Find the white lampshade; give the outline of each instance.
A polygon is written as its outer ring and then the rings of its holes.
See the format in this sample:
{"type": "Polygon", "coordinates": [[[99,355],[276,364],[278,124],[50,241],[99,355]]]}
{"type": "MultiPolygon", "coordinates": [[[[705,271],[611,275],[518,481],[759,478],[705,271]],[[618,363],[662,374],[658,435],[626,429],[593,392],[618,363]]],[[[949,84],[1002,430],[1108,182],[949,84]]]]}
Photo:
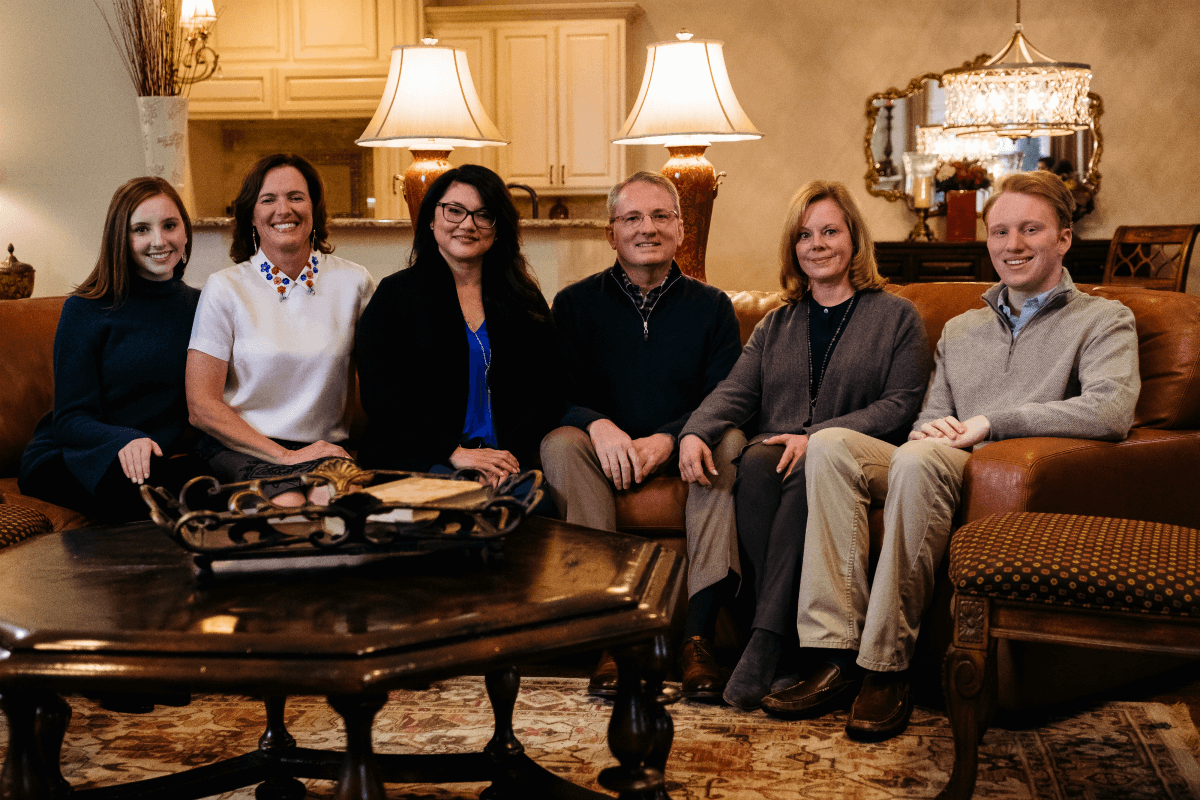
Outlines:
{"type": "Polygon", "coordinates": [[[388,77],[383,95],[372,119],[356,143],[365,146],[409,147],[415,149],[451,149],[456,146],[477,147],[508,144],[483,108],[472,81],[465,51],[423,44],[393,47],[388,77]]]}
{"type": "Polygon", "coordinates": [[[213,0],[182,0],[181,7],[180,23],[182,27],[188,28],[205,27],[215,22],[217,17],[213,0]]]}
{"type": "Polygon", "coordinates": [[[761,138],[762,134],[752,124],[738,102],[731,86],[722,53],[722,42],[706,40],[683,40],[656,43],[648,46],[647,62],[640,92],[632,110],[614,142],[618,144],[703,144],[761,138]]]}

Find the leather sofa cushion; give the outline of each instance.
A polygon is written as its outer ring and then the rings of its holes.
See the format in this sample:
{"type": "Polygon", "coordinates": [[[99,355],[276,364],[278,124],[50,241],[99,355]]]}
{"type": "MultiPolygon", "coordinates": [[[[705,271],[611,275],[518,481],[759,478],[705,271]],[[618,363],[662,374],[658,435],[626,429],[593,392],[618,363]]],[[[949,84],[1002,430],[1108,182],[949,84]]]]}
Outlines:
{"type": "Polygon", "coordinates": [[[0,329],[3,333],[4,352],[0,359],[0,441],[0,476],[8,477],[17,475],[22,454],[32,435],[36,422],[53,406],[53,378],[52,355],[54,338],[65,297],[50,297],[0,301],[0,329]]]}
{"type": "Polygon", "coordinates": [[[8,504],[29,508],[41,514],[50,519],[54,530],[59,530],[85,527],[92,522],[87,516],[76,511],[55,505],[20,493],[17,484],[17,478],[0,478],[0,504],[8,504]]]}

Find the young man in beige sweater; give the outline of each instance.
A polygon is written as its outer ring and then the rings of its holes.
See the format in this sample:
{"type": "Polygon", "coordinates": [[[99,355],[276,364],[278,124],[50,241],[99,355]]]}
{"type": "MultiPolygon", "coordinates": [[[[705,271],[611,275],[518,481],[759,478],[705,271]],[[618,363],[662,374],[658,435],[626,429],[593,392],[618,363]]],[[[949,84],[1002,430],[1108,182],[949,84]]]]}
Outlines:
{"type": "Polygon", "coordinates": [[[922,616],[932,596],[936,570],[948,544],[953,516],[961,497],[962,477],[972,450],[1003,439],[1040,436],[1120,440],[1129,433],[1140,388],[1136,334],[1132,312],[1120,303],[1079,292],[1061,262],[1071,243],[1072,195],[1060,178],[1044,171],[1009,175],[983,208],[991,259],[1002,282],[982,295],[987,305],[949,320],[938,343],[934,372],[921,414],[907,440],[900,448],[846,429],[825,429],[810,437],[807,458],[809,513],[799,599],[798,628],[800,644],[816,655],[807,679],[762,701],[768,713],[787,718],[814,717],[854,700],[846,731],[853,738],[881,740],[903,731],[912,710],[908,674],[922,616]],[[872,499],[884,499],[885,535],[873,581],[867,576],[867,509],[872,499]]]}

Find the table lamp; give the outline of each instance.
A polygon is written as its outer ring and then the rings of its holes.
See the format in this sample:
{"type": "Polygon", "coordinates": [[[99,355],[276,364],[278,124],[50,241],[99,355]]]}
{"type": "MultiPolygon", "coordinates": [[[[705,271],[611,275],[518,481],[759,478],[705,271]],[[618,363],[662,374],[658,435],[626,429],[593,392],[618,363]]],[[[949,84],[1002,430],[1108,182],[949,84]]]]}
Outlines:
{"type": "Polygon", "coordinates": [[[762,136],[749,120],[735,97],[723,59],[722,41],[691,40],[691,34],[684,31],[676,35],[678,40],[649,44],[646,67],[639,95],[614,144],[664,144],[671,155],[661,172],[674,183],[679,193],[685,236],[676,254],[676,260],[685,274],[703,281],[705,277],[705,256],[713,203],[721,176],[703,154],[710,143],[756,139],[762,136]]]}
{"type": "Polygon", "coordinates": [[[508,144],[483,108],[471,77],[465,50],[435,46],[437,39],[424,39],[421,44],[393,47],[387,83],[375,114],[356,143],[363,146],[408,147],[414,160],[404,175],[404,195],[411,218],[415,221],[426,190],[435,179],[452,167],[446,159],[455,146],[476,147],[508,144]]]}

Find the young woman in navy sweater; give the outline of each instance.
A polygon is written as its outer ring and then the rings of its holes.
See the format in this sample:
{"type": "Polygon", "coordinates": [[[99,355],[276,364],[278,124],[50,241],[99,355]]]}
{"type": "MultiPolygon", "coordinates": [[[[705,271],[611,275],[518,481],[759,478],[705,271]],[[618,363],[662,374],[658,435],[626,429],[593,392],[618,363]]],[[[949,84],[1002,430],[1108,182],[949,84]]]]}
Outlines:
{"type": "Polygon", "coordinates": [[[55,389],[53,410],[40,421],[22,459],[19,482],[22,493],[82,512],[100,521],[115,522],[147,518],[148,510],[140,496],[140,485],[147,483],[176,492],[186,480],[202,471],[202,464],[188,453],[192,443],[184,394],[184,369],[191,326],[200,292],[181,281],[193,241],[190,218],[174,186],[161,178],[139,177],[118,187],[110,203],[98,260],[92,272],[64,303],[53,350],[55,389]]]}

